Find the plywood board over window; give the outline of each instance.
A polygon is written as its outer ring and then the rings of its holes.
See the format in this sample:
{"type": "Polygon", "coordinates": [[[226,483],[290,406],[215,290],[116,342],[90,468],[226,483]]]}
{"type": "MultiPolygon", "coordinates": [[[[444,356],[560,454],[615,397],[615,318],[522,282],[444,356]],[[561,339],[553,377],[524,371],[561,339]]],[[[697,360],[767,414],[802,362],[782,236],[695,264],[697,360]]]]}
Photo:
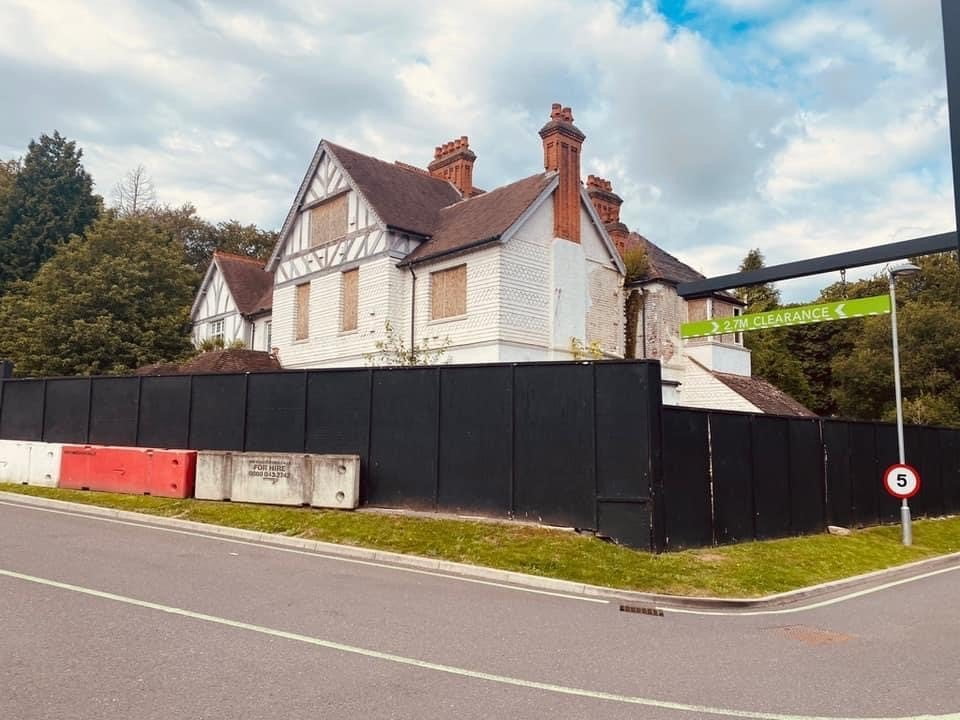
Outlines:
{"type": "Polygon", "coordinates": [[[309,243],[311,247],[331,242],[345,235],[348,229],[348,194],[344,193],[321,203],[309,210],[309,243]]]}
{"type": "Polygon", "coordinates": [[[309,317],[310,295],[310,282],[296,285],[296,305],[295,328],[295,340],[303,340],[309,338],[309,317]]]}
{"type": "Polygon", "coordinates": [[[466,314],[466,286],[467,282],[466,265],[461,265],[456,267],[431,273],[431,313],[432,319],[454,317],[466,314]]]}
{"type": "Polygon", "coordinates": [[[347,331],[356,330],[358,325],[358,312],[359,268],[341,273],[341,331],[347,331]]]}

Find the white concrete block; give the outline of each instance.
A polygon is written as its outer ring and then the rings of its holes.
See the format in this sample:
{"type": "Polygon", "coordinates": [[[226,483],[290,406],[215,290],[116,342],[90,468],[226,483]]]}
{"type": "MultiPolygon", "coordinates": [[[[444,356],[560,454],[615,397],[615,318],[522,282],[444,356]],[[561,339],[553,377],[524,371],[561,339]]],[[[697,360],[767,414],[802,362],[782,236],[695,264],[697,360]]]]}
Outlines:
{"type": "Polygon", "coordinates": [[[59,482],[63,444],[53,443],[32,443],[30,459],[30,472],[27,484],[51,487],[57,487],[59,482]]]}
{"type": "Polygon", "coordinates": [[[299,506],[309,504],[309,456],[288,454],[268,454],[238,453],[233,455],[232,480],[230,499],[237,502],[242,502],[299,506]]]}
{"type": "Polygon", "coordinates": [[[355,509],[359,502],[360,460],[356,455],[313,455],[311,460],[312,464],[312,495],[309,503],[315,507],[355,509]]]}
{"type": "Polygon", "coordinates": [[[194,495],[195,499],[214,500],[223,500],[230,499],[231,481],[232,452],[200,451],[197,456],[197,464],[194,495]]]}
{"type": "Polygon", "coordinates": [[[0,483],[27,484],[29,475],[30,453],[31,449],[30,443],[10,440],[0,440],[0,483]]]}
{"type": "Polygon", "coordinates": [[[0,482],[6,483],[35,485],[51,487],[56,487],[59,480],[62,445],[54,443],[0,440],[0,482]]]}
{"type": "Polygon", "coordinates": [[[210,451],[198,451],[195,497],[201,499],[298,506],[311,505],[322,507],[354,509],[359,501],[359,456],[336,455],[241,453],[210,451]]]}

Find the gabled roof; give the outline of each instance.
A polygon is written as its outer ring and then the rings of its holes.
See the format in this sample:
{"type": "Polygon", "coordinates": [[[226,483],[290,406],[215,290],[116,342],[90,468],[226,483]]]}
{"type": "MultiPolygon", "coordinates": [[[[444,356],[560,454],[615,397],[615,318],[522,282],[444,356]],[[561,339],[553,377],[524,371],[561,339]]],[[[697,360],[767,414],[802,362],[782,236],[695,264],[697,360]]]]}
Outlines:
{"type": "MultiPolygon", "coordinates": [[[[674,285],[684,282],[704,279],[706,277],[697,271],[640,234],[633,232],[628,235],[627,247],[641,247],[646,253],[648,265],[647,274],[638,282],[643,283],[655,281],[667,282],[674,285]]],[[[726,292],[714,293],[728,300],[743,305],[742,301],[733,294],[726,292]]]]}
{"type": "Polygon", "coordinates": [[[461,200],[461,193],[448,181],[433,177],[418,170],[388,162],[324,141],[323,145],[327,147],[355,184],[360,193],[372,207],[379,218],[389,227],[423,236],[430,236],[435,233],[439,220],[438,214],[441,209],[461,200]]]}
{"type": "Polygon", "coordinates": [[[556,172],[547,172],[535,175],[467,199],[462,200],[439,211],[437,225],[431,238],[420,245],[404,259],[403,264],[413,263],[449,254],[485,243],[499,240],[544,193],[556,186],[556,172]]]}
{"type": "Polygon", "coordinates": [[[815,417],[814,413],[783,391],[761,378],[744,376],[707,370],[722,383],[765,413],[779,415],[815,417]]]}
{"type": "Polygon", "coordinates": [[[253,258],[217,251],[215,251],[213,260],[223,275],[227,286],[241,314],[248,316],[271,310],[274,279],[272,274],[264,270],[264,262],[253,258]]]}

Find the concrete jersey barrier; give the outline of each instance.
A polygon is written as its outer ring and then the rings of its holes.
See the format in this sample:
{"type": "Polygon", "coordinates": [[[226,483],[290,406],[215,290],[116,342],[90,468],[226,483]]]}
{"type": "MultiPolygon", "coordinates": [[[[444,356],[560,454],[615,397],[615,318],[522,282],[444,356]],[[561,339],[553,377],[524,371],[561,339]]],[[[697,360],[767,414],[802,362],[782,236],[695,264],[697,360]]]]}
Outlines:
{"type": "Polygon", "coordinates": [[[57,487],[59,481],[63,445],[54,443],[0,440],[0,482],[7,483],[57,487]]]}
{"type": "Polygon", "coordinates": [[[65,445],[63,449],[59,487],[65,488],[177,498],[193,497],[196,460],[196,451],[122,447],[65,445]]]}
{"type": "Polygon", "coordinates": [[[201,499],[328,508],[355,509],[359,502],[359,481],[360,459],[355,455],[277,454],[209,451],[198,451],[195,497],[201,499]]]}

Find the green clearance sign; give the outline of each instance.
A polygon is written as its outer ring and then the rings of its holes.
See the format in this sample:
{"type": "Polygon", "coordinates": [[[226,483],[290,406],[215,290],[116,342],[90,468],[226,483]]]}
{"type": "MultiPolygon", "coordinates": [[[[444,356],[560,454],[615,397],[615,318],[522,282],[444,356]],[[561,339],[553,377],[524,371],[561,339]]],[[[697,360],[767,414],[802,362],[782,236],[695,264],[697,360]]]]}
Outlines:
{"type": "Polygon", "coordinates": [[[687,339],[805,324],[839,320],[890,313],[890,298],[887,294],[851,300],[778,309],[772,311],[681,324],[681,338],[687,339]]]}

